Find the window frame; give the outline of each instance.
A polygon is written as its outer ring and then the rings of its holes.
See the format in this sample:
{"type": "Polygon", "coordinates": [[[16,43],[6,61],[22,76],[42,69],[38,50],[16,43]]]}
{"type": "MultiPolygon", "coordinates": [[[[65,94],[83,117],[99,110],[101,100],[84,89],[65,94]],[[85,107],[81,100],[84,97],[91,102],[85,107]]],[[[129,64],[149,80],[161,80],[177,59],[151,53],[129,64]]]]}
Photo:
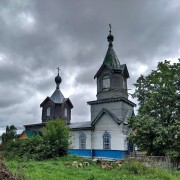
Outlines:
{"type": "Polygon", "coordinates": [[[102,89],[105,90],[110,89],[111,84],[110,77],[109,75],[105,75],[104,77],[103,75],[102,82],[102,89]],[[105,83],[108,83],[108,86],[105,86],[105,83]],[[106,82],[107,81],[109,82],[106,82]]]}
{"type": "Polygon", "coordinates": [[[86,149],[86,138],[87,138],[85,133],[83,132],[81,132],[79,136],[79,149],[86,149]]]}
{"type": "Polygon", "coordinates": [[[106,131],[104,132],[102,138],[103,136],[103,149],[106,150],[110,150],[111,148],[111,136],[109,132],[106,131]]]}
{"type": "Polygon", "coordinates": [[[46,116],[49,117],[50,117],[51,112],[51,108],[49,106],[46,110],[46,116]]]}
{"type": "Polygon", "coordinates": [[[65,106],[64,111],[64,117],[68,117],[68,110],[65,106]]]}

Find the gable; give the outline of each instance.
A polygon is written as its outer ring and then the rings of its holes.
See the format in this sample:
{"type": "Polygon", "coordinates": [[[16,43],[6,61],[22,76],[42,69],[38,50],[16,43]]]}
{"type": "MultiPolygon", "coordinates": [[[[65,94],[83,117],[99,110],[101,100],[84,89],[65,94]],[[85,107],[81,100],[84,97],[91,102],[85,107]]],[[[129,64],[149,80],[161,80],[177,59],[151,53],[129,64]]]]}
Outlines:
{"type": "Polygon", "coordinates": [[[112,72],[112,68],[111,70],[107,65],[103,64],[102,64],[100,68],[97,72],[94,77],[94,79],[98,76],[104,71],[106,71],[109,72],[107,71],[112,72]]]}
{"type": "Polygon", "coordinates": [[[111,112],[108,110],[104,108],[100,111],[100,112],[95,118],[92,122],[92,126],[96,124],[101,118],[102,116],[106,115],[108,118],[109,119],[113,120],[115,123],[120,124],[122,123],[122,120],[115,115],[111,112]]]}
{"type": "Polygon", "coordinates": [[[27,139],[28,138],[24,130],[21,135],[20,133],[20,135],[19,139],[27,139]]]}
{"type": "Polygon", "coordinates": [[[40,104],[40,107],[43,107],[46,103],[51,102],[49,103],[53,104],[55,103],[50,99],[52,98],[48,97],[40,104]]]}
{"type": "Polygon", "coordinates": [[[66,98],[64,102],[65,103],[72,109],[73,107],[73,105],[69,98],[66,98]]]}
{"type": "Polygon", "coordinates": [[[120,126],[120,124],[116,123],[113,119],[112,117],[105,113],[99,118],[99,120],[95,123],[93,128],[97,131],[107,131],[105,130],[112,131],[119,130],[120,126]]]}

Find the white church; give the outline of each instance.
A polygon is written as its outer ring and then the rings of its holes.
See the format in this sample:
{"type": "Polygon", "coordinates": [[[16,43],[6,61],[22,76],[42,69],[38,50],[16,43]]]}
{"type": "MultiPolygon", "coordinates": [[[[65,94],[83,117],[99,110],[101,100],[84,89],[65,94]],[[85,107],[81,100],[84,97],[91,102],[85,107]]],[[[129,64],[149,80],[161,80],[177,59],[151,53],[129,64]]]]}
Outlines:
{"type": "Polygon", "coordinates": [[[58,71],[58,75],[55,79],[56,85],[56,89],[51,96],[46,98],[40,105],[42,108],[42,123],[36,124],[24,125],[26,132],[31,131],[37,131],[46,124],[48,119],[54,119],[58,117],[64,120],[68,125],[71,131],[71,135],[70,139],[71,145],[69,152],[70,154],[79,156],[97,158],[102,158],[123,159],[125,155],[129,154],[129,146],[128,137],[130,130],[128,127],[128,118],[134,115],[134,107],[137,105],[128,100],[127,81],[129,75],[128,70],[126,64],[120,64],[120,63],[113,48],[113,42],[114,38],[111,34],[111,26],[107,39],[109,43],[108,49],[103,62],[101,66],[95,75],[93,79],[97,79],[97,100],[87,102],[91,107],[91,121],[87,121],[75,123],[71,123],[71,109],[74,107],[69,98],[65,98],[61,91],[59,87],[61,82],[61,78],[58,71]]]}

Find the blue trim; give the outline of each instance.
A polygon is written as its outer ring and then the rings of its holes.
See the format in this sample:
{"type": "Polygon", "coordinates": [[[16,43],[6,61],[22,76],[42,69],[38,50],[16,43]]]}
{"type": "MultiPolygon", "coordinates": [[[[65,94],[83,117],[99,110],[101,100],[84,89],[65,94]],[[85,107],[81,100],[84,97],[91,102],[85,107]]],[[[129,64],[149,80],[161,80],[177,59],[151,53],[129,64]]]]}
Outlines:
{"type": "Polygon", "coordinates": [[[87,149],[70,149],[72,150],[68,150],[68,154],[77,156],[90,157],[91,157],[91,150],[87,149]]]}
{"type": "Polygon", "coordinates": [[[105,158],[120,159],[124,159],[125,155],[127,155],[128,151],[118,150],[93,150],[93,157],[100,158],[105,158]]]}
{"type": "MultiPolygon", "coordinates": [[[[128,153],[128,151],[118,150],[92,150],[93,159],[94,158],[104,158],[119,159],[124,159],[125,155],[129,154],[128,153]]],[[[82,149],[70,149],[72,150],[68,150],[68,153],[71,155],[86,157],[91,157],[91,150],[89,149],[84,150],[82,149]]]]}

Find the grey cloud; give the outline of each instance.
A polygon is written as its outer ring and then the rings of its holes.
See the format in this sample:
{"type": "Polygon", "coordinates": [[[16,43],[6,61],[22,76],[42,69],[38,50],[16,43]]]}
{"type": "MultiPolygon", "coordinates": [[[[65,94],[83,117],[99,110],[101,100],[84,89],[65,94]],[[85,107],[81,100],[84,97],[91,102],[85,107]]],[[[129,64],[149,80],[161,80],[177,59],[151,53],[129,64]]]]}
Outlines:
{"type": "Polygon", "coordinates": [[[136,80],[140,74],[137,67],[139,64],[146,65],[148,68],[145,73],[149,72],[156,67],[158,61],[168,58],[179,56],[180,37],[179,32],[180,24],[179,20],[180,16],[178,12],[180,5],[178,0],[169,1],[167,0],[135,0],[117,1],[99,0],[95,1],[81,0],[75,1],[55,0],[51,1],[45,0],[38,0],[24,1],[12,0],[10,1],[0,1],[0,7],[0,91],[2,97],[0,97],[0,125],[13,124],[20,126],[24,124],[40,122],[41,116],[41,110],[38,105],[47,97],[51,95],[55,88],[54,78],[57,73],[56,69],[58,65],[62,69],[61,74],[63,81],[61,85],[61,89],[66,97],[71,89],[71,97],[74,107],[72,117],[73,121],[80,121],[90,118],[90,113],[89,108],[86,104],[86,101],[95,100],[96,90],[96,82],[93,78],[96,72],[101,65],[108,47],[108,43],[106,39],[109,29],[108,24],[112,23],[112,33],[115,38],[113,43],[115,51],[119,59],[121,64],[126,63],[131,77],[128,81],[130,90],[134,88],[132,85],[136,80]],[[4,60],[1,56],[5,55],[4,60]]]}

